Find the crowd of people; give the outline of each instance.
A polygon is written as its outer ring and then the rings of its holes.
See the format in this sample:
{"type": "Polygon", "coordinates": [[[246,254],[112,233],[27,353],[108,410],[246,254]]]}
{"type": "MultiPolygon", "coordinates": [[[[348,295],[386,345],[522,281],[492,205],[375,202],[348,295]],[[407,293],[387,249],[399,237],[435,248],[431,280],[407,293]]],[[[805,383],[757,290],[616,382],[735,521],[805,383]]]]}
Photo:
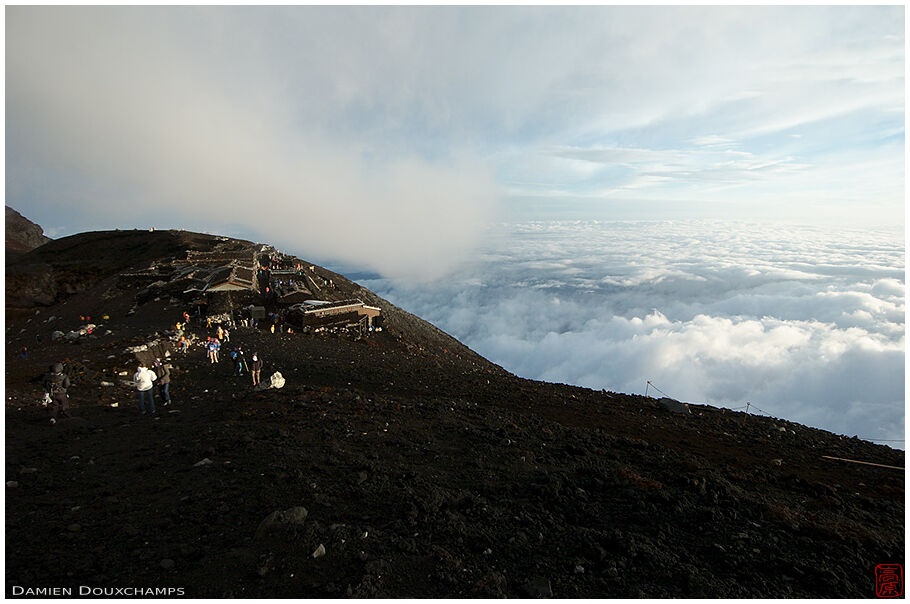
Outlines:
{"type": "MultiPolygon", "coordinates": [[[[222,323],[211,316],[203,317],[200,308],[196,308],[194,315],[185,310],[175,324],[177,334],[176,349],[183,355],[189,354],[192,338],[186,336],[191,325],[198,329],[211,330],[202,345],[211,366],[219,364],[222,344],[227,348],[235,325],[232,320],[222,323]]],[[[138,407],[141,415],[157,416],[155,392],[162,406],[171,405],[170,386],[172,369],[159,357],[150,364],[139,362],[133,377],[138,398],[138,407]]],[[[264,288],[266,301],[276,297],[276,290],[282,290],[295,285],[305,285],[304,266],[277,251],[260,265],[257,275],[264,288]],[[271,271],[294,271],[285,279],[272,279],[271,271]]],[[[55,424],[61,416],[70,418],[68,391],[71,382],[62,363],[56,363],[50,367],[48,372],[43,376],[44,402],[50,416],[50,423],[55,424]]],[[[232,373],[241,377],[246,371],[251,377],[253,387],[259,386],[264,360],[257,351],[248,359],[241,345],[231,348],[228,355],[232,363],[232,373]]],[[[293,333],[293,328],[286,324],[286,310],[282,309],[268,313],[264,320],[266,329],[272,333],[293,333]]],[[[260,328],[260,320],[250,315],[239,319],[239,324],[245,328],[260,328]]],[[[23,359],[28,359],[29,350],[25,345],[19,349],[19,356],[23,359]]],[[[317,277],[323,285],[334,289],[334,282],[317,277]]],[[[91,315],[80,315],[80,321],[87,322],[91,321],[91,315]]],[[[315,266],[309,266],[309,271],[315,274],[315,266]]],[[[42,336],[36,335],[36,340],[40,345],[42,336]]]]}
{"type": "MultiPolygon", "coordinates": [[[[170,388],[171,376],[171,368],[161,358],[155,358],[151,364],[139,361],[133,377],[138,398],[138,408],[141,415],[158,416],[155,393],[162,407],[171,404],[170,388]]],[[[50,424],[56,424],[61,417],[71,417],[67,390],[72,386],[63,363],[55,363],[43,377],[42,382],[45,391],[43,403],[48,410],[50,424]]],[[[232,373],[241,376],[246,372],[251,376],[253,387],[259,386],[263,360],[259,352],[254,352],[248,362],[242,346],[238,344],[230,350],[229,355],[232,365],[232,373]]],[[[213,324],[212,318],[208,317],[205,322],[206,329],[212,329],[212,335],[207,336],[203,346],[210,364],[218,364],[221,360],[219,356],[222,345],[230,342],[230,324],[213,324]]],[[[175,325],[180,335],[176,345],[178,351],[184,355],[189,352],[190,340],[184,332],[189,326],[191,317],[188,312],[183,312],[183,322],[179,321],[175,325]]],[[[277,315],[271,315],[272,326],[278,324],[277,315]]],[[[19,351],[22,357],[27,359],[27,352],[19,351]]]]}

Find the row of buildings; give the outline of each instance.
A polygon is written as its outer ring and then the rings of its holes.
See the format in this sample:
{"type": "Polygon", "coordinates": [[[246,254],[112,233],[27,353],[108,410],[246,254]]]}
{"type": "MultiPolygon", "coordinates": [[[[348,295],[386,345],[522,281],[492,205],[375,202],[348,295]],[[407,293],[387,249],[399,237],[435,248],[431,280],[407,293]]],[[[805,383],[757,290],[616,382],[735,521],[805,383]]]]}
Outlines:
{"type": "Polygon", "coordinates": [[[120,275],[121,286],[142,286],[140,297],[150,298],[166,295],[183,300],[198,315],[229,313],[241,316],[251,313],[258,318],[265,316],[266,308],[271,312],[279,312],[298,327],[312,327],[341,325],[358,326],[364,333],[379,325],[381,310],[358,299],[345,299],[332,280],[319,275],[315,266],[305,266],[282,255],[269,246],[259,245],[253,246],[225,238],[210,251],[189,250],[184,259],[154,264],[145,271],[120,275]]]}

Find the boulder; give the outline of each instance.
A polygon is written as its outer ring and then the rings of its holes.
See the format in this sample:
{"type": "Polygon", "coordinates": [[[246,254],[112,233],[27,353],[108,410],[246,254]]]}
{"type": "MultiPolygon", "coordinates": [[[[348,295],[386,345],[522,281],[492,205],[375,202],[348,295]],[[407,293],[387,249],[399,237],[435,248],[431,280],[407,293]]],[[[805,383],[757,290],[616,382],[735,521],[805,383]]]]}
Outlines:
{"type": "Polygon", "coordinates": [[[270,387],[278,389],[282,388],[285,384],[285,380],[280,372],[276,372],[269,378],[270,387]]]}
{"type": "Polygon", "coordinates": [[[690,410],[686,404],[667,397],[662,397],[656,401],[664,409],[673,413],[680,414],[690,414],[690,410]]]}
{"type": "Polygon", "coordinates": [[[309,512],[303,506],[298,506],[282,511],[275,511],[262,520],[256,532],[256,536],[258,537],[277,528],[303,525],[309,512]]]}
{"type": "Polygon", "coordinates": [[[523,586],[523,590],[528,597],[533,598],[552,598],[553,596],[551,585],[549,580],[544,577],[537,576],[528,580],[523,586]]]}

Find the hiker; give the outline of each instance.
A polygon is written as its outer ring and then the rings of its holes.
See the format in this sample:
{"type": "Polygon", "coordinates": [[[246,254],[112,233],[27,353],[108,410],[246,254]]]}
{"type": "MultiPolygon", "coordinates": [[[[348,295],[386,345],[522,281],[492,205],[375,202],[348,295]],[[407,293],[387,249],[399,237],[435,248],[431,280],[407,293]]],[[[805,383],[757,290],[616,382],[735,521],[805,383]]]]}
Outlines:
{"type": "Polygon", "coordinates": [[[230,354],[230,356],[234,363],[237,370],[237,375],[242,375],[243,369],[245,364],[244,352],[243,354],[242,347],[237,346],[230,354]]]}
{"type": "Polygon", "coordinates": [[[186,353],[188,349],[188,341],[186,337],[185,336],[181,336],[181,338],[179,342],[180,349],[183,354],[187,354],[186,353]]]}
{"type": "Polygon", "coordinates": [[[216,335],[218,340],[222,340],[224,336],[224,332],[220,324],[217,328],[216,335]]]}
{"type": "Polygon", "coordinates": [[[142,415],[146,415],[145,404],[145,399],[148,398],[148,405],[150,414],[155,416],[156,412],[154,404],[153,383],[157,378],[156,374],[146,367],[145,363],[140,362],[138,369],[133,378],[137,385],[137,389],[139,398],[139,410],[142,415]]]}
{"type": "Polygon", "coordinates": [[[156,359],[154,365],[154,371],[157,375],[158,378],[156,382],[158,388],[159,396],[163,401],[163,406],[168,406],[171,402],[169,394],[170,370],[166,365],[162,363],[160,359],[156,359]]]}
{"type": "Polygon", "coordinates": [[[28,350],[27,346],[23,345],[20,349],[20,357],[23,359],[28,359],[28,350]]]}
{"type": "Polygon", "coordinates": [[[229,330],[226,328],[224,328],[223,331],[224,339],[227,344],[230,340],[230,337],[229,330]]]}
{"type": "Polygon", "coordinates": [[[59,412],[68,418],[70,416],[67,393],[67,389],[70,385],[70,381],[67,375],[63,371],[63,364],[58,362],[50,367],[50,371],[43,377],[43,384],[46,393],[45,398],[45,403],[50,405],[49,411],[51,415],[50,422],[52,425],[56,423],[59,412]]]}
{"type": "Polygon", "coordinates": [[[206,348],[211,365],[215,363],[215,347],[212,337],[207,338],[206,348]]]}
{"type": "Polygon", "coordinates": [[[254,352],[251,362],[250,366],[250,370],[252,377],[253,382],[253,386],[257,386],[260,382],[260,372],[262,368],[263,364],[263,360],[259,357],[258,353],[254,352]]]}
{"type": "Polygon", "coordinates": [[[209,328],[213,327],[212,326],[212,319],[211,317],[207,317],[206,327],[209,328]]]}
{"type": "Polygon", "coordinates": [[[214,355],[214,362],[217,363],[219,362],[219,357],[218,357],[221,345],[220,341],[216,339],[213,339],[214,355]]]}

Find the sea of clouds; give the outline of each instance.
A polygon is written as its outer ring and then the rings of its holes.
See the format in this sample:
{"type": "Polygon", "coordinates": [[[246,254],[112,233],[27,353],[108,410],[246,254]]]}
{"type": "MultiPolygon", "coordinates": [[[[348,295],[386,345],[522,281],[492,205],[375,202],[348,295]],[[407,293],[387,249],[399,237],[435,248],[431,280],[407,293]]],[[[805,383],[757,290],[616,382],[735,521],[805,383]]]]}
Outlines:
{"type": "Polygon", "coordinates": [[[735,407],[748,403],[769,414],[839,433],[880,440],[904,438],[904,328],[905,306],[903,227],[874,231],[689,220],[652,222],[575,221],[504,224],[491,231],[482,250],[472,260],[444,279],[416,284],[363,275],[360,282],[397,305],[432,322],[484,356],[523,377],[630,393],[644,393],[648,381],[669,395],[683,401],[735,407]]]}

